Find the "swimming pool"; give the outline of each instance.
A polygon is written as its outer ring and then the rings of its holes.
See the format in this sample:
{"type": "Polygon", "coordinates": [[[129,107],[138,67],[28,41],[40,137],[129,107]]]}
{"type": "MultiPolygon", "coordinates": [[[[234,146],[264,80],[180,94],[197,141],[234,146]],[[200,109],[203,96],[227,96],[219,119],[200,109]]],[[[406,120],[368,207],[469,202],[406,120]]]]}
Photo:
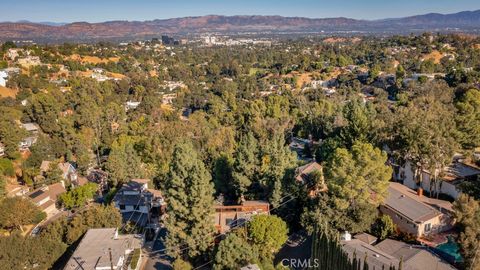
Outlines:
{"type": "Polygon", "coordinates": [[[444,254],[448,255],[449,259],[453,260],[453,262],[460,262],[464,261],[460,253],[460,248],[453,237],[454,236],[449,236],[447,237],[448,241],[447,242],[439,245],[435,248],[442,253],[446,253],[444,254]]]}

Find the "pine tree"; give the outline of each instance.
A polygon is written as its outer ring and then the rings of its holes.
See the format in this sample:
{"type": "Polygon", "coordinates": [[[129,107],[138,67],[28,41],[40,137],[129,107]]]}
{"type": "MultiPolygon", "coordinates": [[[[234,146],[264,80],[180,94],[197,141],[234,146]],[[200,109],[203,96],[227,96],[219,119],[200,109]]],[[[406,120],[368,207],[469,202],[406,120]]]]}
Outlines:
{"type": "Polygon", "coordinates": [[[249,133],[241,139],[239,146],[235,154],[235,161],[233,165],[233,175],[232,173],[235,189],[237,192],[239,197],[245,193],[252,182],[252,180],[255,176],[257,171],[258,161],[258,143],[256,139],[251,132],[249,133]]]}
{"type": "Polygon", "coordinates": [[[208,236],[213,234],[214,228],[212,221],[213,205],[213,196],[214,190],[211,181],[211,176],[198,156],[191,143],[184,142],[176,145],[174,151],[168,174],[166,185],[166,192],[168,217],[165,222],[165,226],[168,231],[165,242],[171,256],[178,257],[182,255],[187,255],[181,253],[181,249],[188,247],[188,256],[192,257],[200,254],[204,251],[212,244],[208,236]]]}

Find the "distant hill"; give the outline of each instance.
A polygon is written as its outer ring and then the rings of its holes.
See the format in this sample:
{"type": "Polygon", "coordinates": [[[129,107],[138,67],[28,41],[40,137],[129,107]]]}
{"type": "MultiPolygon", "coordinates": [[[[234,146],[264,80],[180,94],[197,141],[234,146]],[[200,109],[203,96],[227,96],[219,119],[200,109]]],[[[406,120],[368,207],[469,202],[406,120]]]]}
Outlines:
{"type": "Polygon", "coordinates": [[[215,15],[147,21],[112,21],[100,23],[74,22],[76,23],[63,24],[20,22],[13,23],[9,22],[0,23],[0,39],[4,40],[11,39],[31,39],[39,41],[92,40],[100,40],[134,38],[157,36],[164,34],[178,34],[212,32],[232,33],[245,32],[269,32],[273,33],[306,32],[328,32],[345,31],[405,33],[419,31],[446,31],[454,29],[470,32],[480,31],[480,10],[475,11],[467,11],[451,14],[438,14],[434,13],[400,18],[377,20],[358,20],[340,17],[315,19],[299,17],[265,16],[219,16],[215,15]]]}

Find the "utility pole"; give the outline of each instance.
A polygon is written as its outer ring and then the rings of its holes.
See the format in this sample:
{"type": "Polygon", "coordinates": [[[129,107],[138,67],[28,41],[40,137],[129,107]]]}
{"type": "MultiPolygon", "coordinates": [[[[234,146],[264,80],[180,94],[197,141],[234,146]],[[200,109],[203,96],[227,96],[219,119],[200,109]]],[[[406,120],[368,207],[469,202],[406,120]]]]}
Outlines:
{"type": "Polygon", "coordinates": [[[113,265],[112,255],[111,248],[109,248],[109,252],[110,266],[111,270],[114,270],[113,265]]]}

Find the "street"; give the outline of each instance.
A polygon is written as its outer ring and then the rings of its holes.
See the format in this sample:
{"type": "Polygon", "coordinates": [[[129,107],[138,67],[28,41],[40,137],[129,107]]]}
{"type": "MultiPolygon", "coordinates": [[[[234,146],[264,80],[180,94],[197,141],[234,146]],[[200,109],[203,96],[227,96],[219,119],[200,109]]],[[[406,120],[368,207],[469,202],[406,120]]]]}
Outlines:
{"type": "Polygon", "coordinates": [[[144,248],[144,252],[147,256],[145,257],[147,260],[144,266],[143,270],[168,270],[172,269],[171,264],[170,258],[166,255],[164,250],[165,246],[162,239],[166,234],[166,229],[161,229],[157,236],[155,241],[153,242],[153,246],[148,245],[144,248]]]}

